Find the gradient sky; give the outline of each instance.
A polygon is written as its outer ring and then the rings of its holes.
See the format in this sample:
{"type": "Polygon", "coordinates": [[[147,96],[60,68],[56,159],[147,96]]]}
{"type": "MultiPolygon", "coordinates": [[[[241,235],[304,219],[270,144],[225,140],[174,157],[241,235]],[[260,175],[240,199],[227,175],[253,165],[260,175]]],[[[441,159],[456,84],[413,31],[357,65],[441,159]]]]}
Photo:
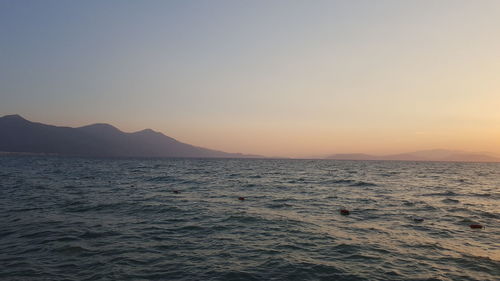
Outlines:
{"type": "Polygon", "coordinates": [[[187,143],[232,152],[254,153],[270,156],[312,156],[325,154],[358,152],[379,154],[438,148],[500,152],[500,1],[422,1],[356,1],[266,1],[48,1],[0,0],[0,115],[18,113],[29,119],[50,124],[76,126],[99,122],[110,123],[125,131],[135,131],[148,127],[187,143]]]}

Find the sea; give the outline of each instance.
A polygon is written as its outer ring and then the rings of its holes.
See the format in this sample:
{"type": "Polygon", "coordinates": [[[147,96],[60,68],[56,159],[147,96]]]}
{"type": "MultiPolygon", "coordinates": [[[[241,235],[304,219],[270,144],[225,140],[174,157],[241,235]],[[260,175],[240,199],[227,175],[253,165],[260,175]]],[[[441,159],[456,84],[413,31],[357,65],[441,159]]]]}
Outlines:
{"type": "Polygon", "coordinates": [[[11,156],[0,156],[0,280],[300,280],[500,280],[500,163],[471,163],[259,159],[100,159],[45,156],[11,156]],[[470,228],[475,223],[482,228],[470,228]]]}

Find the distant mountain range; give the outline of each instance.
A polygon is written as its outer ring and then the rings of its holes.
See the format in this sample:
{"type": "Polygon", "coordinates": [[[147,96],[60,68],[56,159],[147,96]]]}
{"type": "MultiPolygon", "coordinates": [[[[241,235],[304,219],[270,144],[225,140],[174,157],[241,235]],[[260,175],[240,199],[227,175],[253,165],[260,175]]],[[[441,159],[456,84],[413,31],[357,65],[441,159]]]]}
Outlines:
{"type": "Polygon", "coordinates": [[[28,153],[102,157],[182,157],[203,158],[207,157],[216,158],[253,158],[261,156],[230,153],[198,147],[180,142],[161,133],[148,129],[132,133],[123,132],[110,124],[95,124],[77,128],[53,126],[29,121],[18,115],[7,115],[0,118],[0,152],[15,153],[28,153]]]}
{"type": "Polygon", "coordinates": [[[390,160],[413,161],[445,161],[468,162],[500,162],[500,158],[492,156],[488,153],[473,153],[461,151],[440,149],[433,150],[426,150],[407,153],[387,155],[378,155],[380,156],[365,154],[336,154],[325,157],[328,159],[349,160],[390,160]]]}
{"type": "MultiPolygon", "coordinates": [[[[179,157],[202,158],[263,158],[263,156],[237,153],[231,153],[203,148],[183,143],[161,133],[148,129],[131,133],[123,132],[111,125],[103,123],[74,128],[49,125],[29,121],[18,115],[7,115],[0,118],[0,153],[47,154],[75,156],[108,157],[179,157]]],[[[473,153],[453,150],[435,149],[398,154],[386,155],[373,155],[356,153],[352,154],[335,154],[324,157],[328,159],[349,160],[390,160],[413,161],[443,161],[476,162],[500,162],[500,157],[494,156],[490,153],[473,153]]]]}

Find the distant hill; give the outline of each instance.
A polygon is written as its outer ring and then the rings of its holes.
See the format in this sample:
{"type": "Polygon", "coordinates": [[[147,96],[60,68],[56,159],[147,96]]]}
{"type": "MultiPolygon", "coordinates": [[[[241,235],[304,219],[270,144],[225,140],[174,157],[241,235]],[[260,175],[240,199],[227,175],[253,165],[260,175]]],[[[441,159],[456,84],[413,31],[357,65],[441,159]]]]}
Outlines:
{"type": "Polygon", "coordinates": [[[436,149],[434,150],[428,150],[405,153],[400,154],[384,155],[353,154],[334,154],[326,157],[327,159],[350,160],[390,160],[413,161],[445,161],[468,162],[500,162],[500,158],[492,156],[486,153],[473,153],[461,151],[440,149],[436,149]]]}
{"type": "Polygon", "coordinates": [[[80,156],[111,157],[183,157],[202,158],[206,157],[221,158],[237,158],[260,157],[255,155],[246,155],[238,153],[230,153],[198,147],[180,142],[161,133],[148,129],[132,133],[123,132],[110,124],[95,124],[77,128],[53,126],[29,121],[18,115],[7,115],[0,118],[0,152],[19,153],[33,153],[80,156]]]}

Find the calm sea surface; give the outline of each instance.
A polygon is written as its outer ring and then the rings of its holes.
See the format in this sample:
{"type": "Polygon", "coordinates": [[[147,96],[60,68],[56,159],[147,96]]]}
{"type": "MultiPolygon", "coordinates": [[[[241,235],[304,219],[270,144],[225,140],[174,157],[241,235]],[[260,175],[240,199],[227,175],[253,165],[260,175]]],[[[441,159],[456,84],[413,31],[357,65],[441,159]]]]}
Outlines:
{"type": "Polygon", "coordinates": [[[115,160],[21,156],[0,156],[0,279],[5,280],[500,280],[500,164],[305,160],[277,160],[127,159],[115,160]],[[472,229],[468,226],[474,223],[484,224],[485,229],[472,229]],[[343,216],[338,212],[343,207],[351,211],[349,216],[343,216]],[[424,218],[423,222],[413,221],[417,217],[424,218]]]}

